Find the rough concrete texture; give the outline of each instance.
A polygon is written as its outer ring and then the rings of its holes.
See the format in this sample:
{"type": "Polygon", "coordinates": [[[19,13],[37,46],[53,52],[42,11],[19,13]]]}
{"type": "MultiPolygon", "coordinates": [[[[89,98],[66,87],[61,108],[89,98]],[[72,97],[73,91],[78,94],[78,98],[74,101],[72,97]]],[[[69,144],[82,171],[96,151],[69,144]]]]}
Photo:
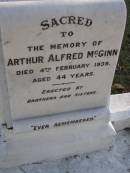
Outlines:
{"type": "Polygon", "coordinates": [[[129,129],[122,131],[118,132],[116,139],[115,139],[113,147],[111,148],[107,151],[96,152],[89,154],[87,154],[77,155],[66,158],[60,160],[54,161],[49,162],[45,161],[40,162],[26,165],[21,165],[23,166],[7,169],[0,169],[0,173],[130,173],[130,129],[129,129]]]}

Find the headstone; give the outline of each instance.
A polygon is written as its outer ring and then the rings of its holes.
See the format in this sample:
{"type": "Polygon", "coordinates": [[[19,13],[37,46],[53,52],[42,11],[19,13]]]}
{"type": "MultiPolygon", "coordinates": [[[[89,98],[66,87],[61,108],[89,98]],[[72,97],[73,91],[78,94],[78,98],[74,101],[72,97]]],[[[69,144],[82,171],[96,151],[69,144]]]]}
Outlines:
{"type": "MultiPolygon", "coordinates": [[[[12,1],[0,3],[0,63],[1,85],[3,108],[3,121],[9,129],[13,129],[13,135],[9,133],[8,136],[12,150],[8,151],[11,159],[15,152],[19,155],[24,153],[23,160],[31,160],[28,157],[19,147],[26,143],[27,150],[29,150],[30,145],[35,139],[34,131],[38,131],[43,135],[41,145],[46,141],[47,149],[43,154],[47,160],[56,156],[64,156],[78,152],[89,151],[95,150],[104,146],[109,146],[111,142],[111,138],[115,133],[109,121],[109,112],[108,107],[111,88],[113,78],[119,54],[125,26],[126,18],[126,8],[123,0],[83,0],[79,1],[75,0],[71,1],[66,0],[62,1],[58,0],[46,0],[42,1],[12,1]],[[32,133],[31,141],[23,140],[27,131],[32,133]],[[58,145],[58,140],[63,142],[56,149],[54,146],[58,145]],[[95,138],[96,132],[99,133],[99,139],[95,138]],[[17,136],[23,132],[24,136],[17,136]],[[101,145],[101,139],[105,139],[103,142],[101,145]],[[76,142],[79,138],[81,143],[76,142]],[[79,149],[78,144],[83,146],[79,149]],[[60,134],[58,128],[61,127],[60,134]],[[83,139],[88,143],[82,142],[83,139]],[[55,141],[56,137],[57,135],[57,143],[55,141]],[[66,143],[69,141],[71,144],[66,143]],[[97,147],[95,146],[97,141],[97,147]],[[16,134],[17,138],[14,137],[16,134]]],[[[35,159],[39,159],[41,151],[36,149],[37,155],[35,159]]],[[[34,141],[35,148],[42,148],[34,141]]],[[[40,135],[37,140],[41,138],[40,135]]]]}

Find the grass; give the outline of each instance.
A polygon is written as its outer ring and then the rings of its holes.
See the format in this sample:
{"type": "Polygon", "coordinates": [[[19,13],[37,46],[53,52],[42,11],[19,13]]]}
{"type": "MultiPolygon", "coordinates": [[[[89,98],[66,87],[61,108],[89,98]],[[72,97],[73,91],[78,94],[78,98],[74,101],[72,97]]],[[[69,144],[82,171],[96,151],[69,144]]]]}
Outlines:
{"type": "Polygon", "coordinates": [[[112,88],[112,92],[113,94],[118,93],[126,92],[130,92],[130,0],[125,0],[127,8],[127,22],[126,29],[123,42],[120,55],[118,62],[118,63],[114,79],[112,88]]]}

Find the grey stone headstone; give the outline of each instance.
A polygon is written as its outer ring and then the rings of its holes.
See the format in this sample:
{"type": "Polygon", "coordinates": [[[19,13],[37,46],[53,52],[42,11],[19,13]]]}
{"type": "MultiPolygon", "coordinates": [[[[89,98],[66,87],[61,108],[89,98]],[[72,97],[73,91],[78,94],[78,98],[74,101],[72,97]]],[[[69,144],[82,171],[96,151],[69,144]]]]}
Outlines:
{"type": "Polygon", "coordinates": [[[43,1],[0,2],[0,13],[1,47],[2,53],[1,58],[0,73],[3,74],[2,81],[3,85],[2,89],[3,95],[3,103],[6,119],[8,121],[26,118],[52,114],[96,107],[107,106],[109,99],[112,82],[119,54],[126,21],[126,8],[122,0],[83,0],[79,1],[75,0],[71,1],[66,0],[62,1],[58,0],[47,0],[43,1]]]}

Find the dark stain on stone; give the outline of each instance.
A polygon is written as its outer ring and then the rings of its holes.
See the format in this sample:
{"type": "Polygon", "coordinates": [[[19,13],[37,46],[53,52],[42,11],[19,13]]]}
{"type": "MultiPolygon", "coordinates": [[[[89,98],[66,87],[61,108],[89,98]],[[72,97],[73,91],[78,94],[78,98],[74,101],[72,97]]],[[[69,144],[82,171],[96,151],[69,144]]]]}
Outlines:
{"type": "Polygon", "coordinates": [[[127,158],[123,157],[123,161],[124,160],[127,158]]]}
{"type": "Polygon", "coordinates": [[[124,129],[128,132],[130,132],[130,128],[126,128],[124,129]]]}
{"type": "Polygon", "coordinates": [[[40,32],[36,34],[37,37],[41,35],[43,33],[41,32],[40,32]]]}
{"type": "Polygon", "coordinates": [[[77,155],[74,155],[73,158],[75,159],[81,156],[77,155]]]}
{"type": "Polygon", "coordinates": [[[2,142],[6,143],[8,141],[5,140],[2,142]]]}
{"type": "Polygon", "coordinates": [[[86,159],[89,159],[89,157],[90,156],[86,155],[86,159]]]}
{"type": "Polygon", "coordinates": [[[124,143],[127,143],[127,140],[125,138],[124,143]]]}
{"type": "Polygon", "coordinates": [[[71,159],[73,159],[73,156],[68,156],[70,157],[66,157],[65,160],[68,161],[71,159]]]}
{"type": "Polygon", "coordinates": [[[2,44],[6,45],[11,43],[11,41],[6,41],[2,44]]]}
{"type": "Polygon", "coordinates": [[[108,150],[108,152],[112,151],[112,148],[114,147],[110,146],[108,150]]]}
{"type": "Polygon", "coordinates": [[[69,173],[69,171],[66,171],[66,173],[69,173]]]}
{"type": "Polygon", "coordinates": [[[34,162],[31,164],[42,164],[42,162],[34,162]]]}
{"type": "Polygon", "coordinates": [[[130,168],[127,169],[128,173],[130,173],[130,168]]]}

